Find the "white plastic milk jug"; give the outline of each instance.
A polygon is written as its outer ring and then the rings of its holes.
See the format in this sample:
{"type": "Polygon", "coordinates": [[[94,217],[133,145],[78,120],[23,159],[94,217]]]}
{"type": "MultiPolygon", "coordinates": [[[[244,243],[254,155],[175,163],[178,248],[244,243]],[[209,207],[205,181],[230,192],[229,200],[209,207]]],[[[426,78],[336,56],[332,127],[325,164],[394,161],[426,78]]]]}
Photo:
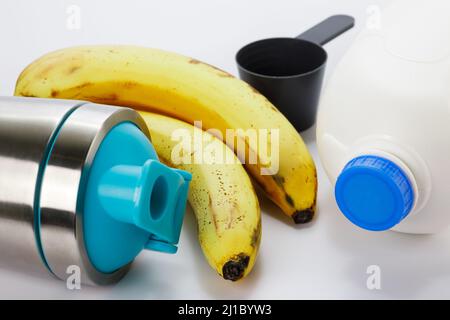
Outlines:
{"type": "Polygon", "coordinates": [[[394,2],[380,14],[378,23],[367,26],[337,68],[328,84],[320,105],[317,126],[317,142],[322,163],[334,187],[338,207],[351,222],[367,230],[380,231],[391,229],[409,233],[436,233],[450,225],[450,0],[401,0],[394,2]]]}

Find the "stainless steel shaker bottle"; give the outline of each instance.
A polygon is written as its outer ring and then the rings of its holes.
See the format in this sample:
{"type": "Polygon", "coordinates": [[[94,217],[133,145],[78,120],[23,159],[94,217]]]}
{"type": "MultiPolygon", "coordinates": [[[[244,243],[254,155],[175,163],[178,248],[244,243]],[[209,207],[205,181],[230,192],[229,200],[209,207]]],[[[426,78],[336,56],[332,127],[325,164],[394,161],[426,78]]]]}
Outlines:
{"type": "Polygon", "coordinates": [[[183,171],[169,168],[159,162],[155,151],[151,145],[149,131],[138,113],[130,109],[69,100],[5,97],[0,97],[0,259],[3,263],[10,261],[21,267],[50,273],[63,280],[69,276],[68,270],[69,266],[78,266],[81,271],[81,282],[91,284],[107,284],[116,282],[127,272],[130,264],[142,249],[148,249],[173,253],[178,242],[185,209],[190,174],[183,171]]]}

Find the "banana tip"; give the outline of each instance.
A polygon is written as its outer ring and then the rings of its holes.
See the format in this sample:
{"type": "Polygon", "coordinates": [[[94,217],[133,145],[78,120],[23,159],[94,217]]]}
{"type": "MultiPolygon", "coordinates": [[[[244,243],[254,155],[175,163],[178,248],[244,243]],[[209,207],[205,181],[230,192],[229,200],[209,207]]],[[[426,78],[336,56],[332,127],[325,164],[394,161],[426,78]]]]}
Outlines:
{"type": "Polygon", "coordinates": [[[314,216],[314,212],[311,208],[309,209],[304,210],[300,211],[296,211],[292,216],[293,219],[296,224],[305,224],[311,222],[314,216]]]}
{"type": "Polygon", "coordinates": [[[225,263],[222,269],[223,278],[227,280],[236,281],[242,278],[248,266],[250,258],[248,255],[242,253],[231,259],[225,263]]]}

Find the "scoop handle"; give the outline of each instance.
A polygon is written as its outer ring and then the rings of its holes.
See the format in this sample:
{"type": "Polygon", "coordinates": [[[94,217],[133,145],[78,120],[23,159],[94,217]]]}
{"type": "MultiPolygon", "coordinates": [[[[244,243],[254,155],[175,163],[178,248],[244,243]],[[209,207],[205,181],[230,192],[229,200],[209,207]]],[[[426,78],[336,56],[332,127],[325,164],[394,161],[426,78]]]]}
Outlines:
{"type": "Polygon", "coordinates": [[[297,38],[302,40],[306,40],[320,45],[324,45],[330,41],[354,27],[355,21],[353,17],[346,15],[333,15],[296,37],[297,38]]]}

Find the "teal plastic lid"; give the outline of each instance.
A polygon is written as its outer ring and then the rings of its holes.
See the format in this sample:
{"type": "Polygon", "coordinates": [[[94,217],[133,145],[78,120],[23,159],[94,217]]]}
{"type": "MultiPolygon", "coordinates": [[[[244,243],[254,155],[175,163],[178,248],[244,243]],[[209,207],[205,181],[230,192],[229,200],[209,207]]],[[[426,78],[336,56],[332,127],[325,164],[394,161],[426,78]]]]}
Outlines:
{"type": "Polygon", "coordinates": [[[159,162],[157,155],[150,141],[134,124],[126,122],[115,126],[106,136],[102,142],[95,157],[89,174],[85,198],[83,220],[85,246],[89,259],[98,271],[110,273],[130,263],[144,249],[172,253],[176,253],[184,215],[191,175],[184,171],[170,168],[159,162]]]}

